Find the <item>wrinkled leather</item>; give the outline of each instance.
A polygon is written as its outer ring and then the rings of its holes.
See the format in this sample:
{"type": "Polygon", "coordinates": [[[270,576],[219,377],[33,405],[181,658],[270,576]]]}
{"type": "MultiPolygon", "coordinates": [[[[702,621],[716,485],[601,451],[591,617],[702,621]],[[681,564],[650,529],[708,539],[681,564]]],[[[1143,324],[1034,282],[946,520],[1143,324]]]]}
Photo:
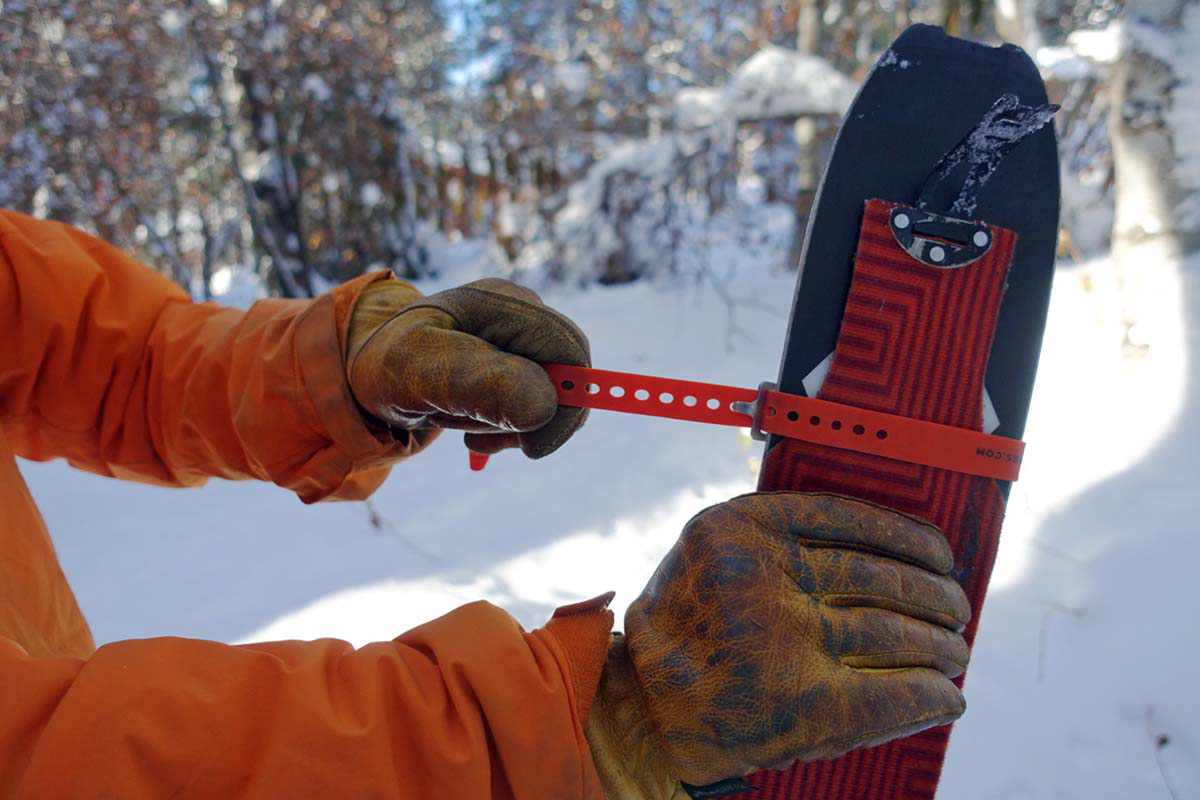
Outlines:
{"type": "Polygon", "coordinates": [[[389,426],[407,430],[451,428],[467,431],[467,445],[476,452],[490,453],[518,445],[525,454],[536,459],[553,452],[585,422],[586,410],[558,406],[554,385],[539,364],[550,363],[590,366],[588,339],[568,318],[544,305],[536,292],[499,279],[485,279],[410,303],[411,296],[401,294],[399,281],[381,281],[366,290],[353,312],[347,343],[347,373],[354,397],[367,414],[389,426]]]}
{"type": "Polygon", "coordinates": [[[683,798],[677,782],[702,785],[799,760],[826,759],[955,720],[966,706],[952,680],[964,670],[970,653],[960,633],[971,615],[967,597],[951,576],[952,554],[940,531],[921,520],[865,502],[829,494],[763,493],[746,495],[708,509],[693,518],[625,616],[625,636],[615,638],[588,725],[589,743],[610,797],[640,800],[683,798]]]}

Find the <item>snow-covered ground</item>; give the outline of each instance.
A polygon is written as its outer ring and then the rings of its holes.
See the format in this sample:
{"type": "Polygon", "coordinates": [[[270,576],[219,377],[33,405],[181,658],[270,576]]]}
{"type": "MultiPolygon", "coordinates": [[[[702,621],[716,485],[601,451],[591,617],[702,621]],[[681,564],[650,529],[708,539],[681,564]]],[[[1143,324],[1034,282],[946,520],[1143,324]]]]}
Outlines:
{"type": "MultiPolygon", "coordinates": [[[[953,738],[940,797],[1030,800],[1069,798],[1200,798],[1200,623],[1197,619],[1200,404],[1200,258],[1179,266],[1148,251],[1145,264],[1160,302],[1139,336],[1147,351],[1122,350],[1115,295],[1106,262],[1060,267],[1029,430],[1024,479],[1014,490],[1004,537],[967,684],[969,709],[953,738]]],[[[202,490],[178,491],[121,483],[70,470],[64,463],[20,464],[52,530],[65,569],[100,641],[169,634],[238,641],[336,636],[359,644],[389,637],[467,601],[484,597],[508,609],[526,626],[540,625],[556,605],[616,589],[618,615],[637,593],[688,517],[706,505],[753,488],[758,446],[733,429],[597,412],[566,449],[539,463],[504,453],[481,474],[468,473],[465,450],[454,434],[397,470],[369,504],[306,505],[272,486],[215,481],[202,490]]],[[[551,291],[547,299],[590,332],[596,366],[746,386],[774,376],[794,278],[729,246],[712,254],[737,304],[731,309],[708,282],[551,291]]],[[[427,291],[478,277],[480,259],[446,271],[427,291]]]]}

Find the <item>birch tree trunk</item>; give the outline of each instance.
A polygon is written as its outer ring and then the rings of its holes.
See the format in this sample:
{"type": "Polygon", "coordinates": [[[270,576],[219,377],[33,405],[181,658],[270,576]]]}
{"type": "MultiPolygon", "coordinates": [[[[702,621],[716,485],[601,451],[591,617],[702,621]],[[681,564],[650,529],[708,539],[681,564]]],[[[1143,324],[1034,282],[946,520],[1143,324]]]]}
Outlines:
{"type": "MultiPolygon", "coordinates": [[[[798,268],[807,227],[820,176],[819,147],[816,118],[802,115],[794,124],[794,134],[797,151],[797,181],[795,205],[795,218],[787,262],[789,268],[794,269],[798,268]]],[[[796,48],[799,53],[815,54],[818,49],[820,26],[819,10],[815,0],[795,0],[797,9],[796,48]]]]}
{"type": "Polygon", "coordinates": [[[1004,41],[1019,45],[1033,56],[1038,48],[1042,45],[1042,40],[1033,12],[1034,0],[997,0],[994,4],[994,20],[997,33],[1004,41]]]}
{"type": "Polygon", "coordinates": [[[1200,0],[1166,0],[1162,2],[1143,2],[1123,23],[1121,55],[1113,66],[1110,87],[1112,101],[1109,121],[1115,164],[1116,212],[1114,226],[1114,251],[1157,236],[1182,253],[1200,247],[1200,186],[1196,185],[1199,155],[1193,152],[1185,160],[1183,151],[1195,147],[1195,137],[1200,135],[1200,124],[1194,103],[1200,98],[1196,84],[1200,75],[1183,73],[1187,58],[1200,40],[1200,0]]]}
{"type": "Polygon", "coordinates": [[[1120,24],[1120,47],[1110,75],[1111,101],[1109,123],[1115,170],[1115,213],[1113,235],[1113,259],[1122,295],[1122,316],[1131,343],[1142,344],[1137,334],[1138,322],[1149,319],[1157,299],[1151,289],[1157,282],[1153,273],[1162,265],[1135,252],[1139,245],[1155,242],[1166,257],[1200,250],[1200,60],[1196,52],[1200,36],[1200,0],[1144,0],[1120,24]]]}

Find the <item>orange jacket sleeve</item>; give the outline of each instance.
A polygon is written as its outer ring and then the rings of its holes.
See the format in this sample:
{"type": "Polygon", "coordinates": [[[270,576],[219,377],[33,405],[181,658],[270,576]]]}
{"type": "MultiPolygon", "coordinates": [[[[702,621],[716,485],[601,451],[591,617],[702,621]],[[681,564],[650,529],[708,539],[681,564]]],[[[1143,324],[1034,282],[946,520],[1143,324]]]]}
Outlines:
{"type": "Polygon", "coordinates": [[[94,649],[7,447],[31,458],[67,457],[75,464],[105,474],[176,485],[194,485],[210,475],[269,479],[309,499],[362,496],[381,481],[388,463],[425,443],[371,433],[357,413],[342,374],[342,344],[348,312],[368,277],[311,302],[262,301],[247,313],[194,303],[168,282],[102,242],[60,225],[0,212],[0,592],[0,798],[191,798],[370,797],[400,800],[468,797],[483,800],[598,800],[601,793],[582,728],[599,678],[612,620],[605,598],[558,612],[546,627],[526,634],[507,614],[483,602],[467,606],[395,639],[355,650],[341,641],[281,642],[239,646],[172,638],[118,642],[94,649]]]}
{"type": "Polygon", "coordinates": [[[343,345],[350,309],[364,286],[387,273],[362,277],[314,300],[262,300],[246,312],[193,302],[174,284],[105,243],[64,225],[0,211],[0,388],[0,417],[16,454],[35,460],[66,457],[73,465],[106,475],[169,485],[198,485],[210,476],[266,479],[297,492],[306,503],[328,497],[362,498],[379,486],[391,463],[422,448],[434,434],[376,433],[369,429],[356,407],[343,373],[343,345]]]}
{"type": "Polygon", "coordinates": [[[506,613],[478,601],[390,641],[354,650],[341,641],[279,642],[234,647],[196,640],[170,639],[119,642],[102,647],[89,659],[29,658],[13,643],[0,639],[0,677],[4,707],[0,722],[0,796],[20,798],[153,798],[247,800],[251,798],[333,798],[519,800],[600,800],[603,796],[583,733],[583,721],[599,670],[577,669],[554,628],[573,625],[575,658],[584,653],[593,667],[602,661],[612,614],[597,604],[525,634],[506,613]]]}

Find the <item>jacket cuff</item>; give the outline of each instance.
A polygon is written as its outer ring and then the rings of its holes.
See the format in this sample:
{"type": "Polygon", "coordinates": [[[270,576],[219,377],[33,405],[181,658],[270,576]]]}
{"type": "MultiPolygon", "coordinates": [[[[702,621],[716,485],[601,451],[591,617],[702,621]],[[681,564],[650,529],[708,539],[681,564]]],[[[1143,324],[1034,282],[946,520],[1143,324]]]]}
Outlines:
{"type": "Polygon", "coordinates": [[[614,597],[615,592],[608,592],[593,599],[558,608],[542,630],[550,634],[559,644],[567,659],[577,709],[581,723],[585,723],[596,695],[609,647],[614,619],[613,612],[607,608],[614,597]]]}
{"type": "MultiPolygon", "coordinates": [[[[345,345],[351,314],[362,292],[374,282],[393,277],[385,271],[360,276],[312,300],[297,322],[296,335],[296,354],[303,386],[319,424],[333,444],[315,455],[305,471],[314,478],[302,486],[294,487],[303,501],[308,503],[327,498],[360,499],[367,497],[380,485],[395,461],[414,455],[433,441],[439,431],[389,431],[372,426],[359,410],[350,388],[345,369],[345,345]]],[[[412,292],[414,301],[424,296],[414,287],[405,283],[412,292]]]]}

